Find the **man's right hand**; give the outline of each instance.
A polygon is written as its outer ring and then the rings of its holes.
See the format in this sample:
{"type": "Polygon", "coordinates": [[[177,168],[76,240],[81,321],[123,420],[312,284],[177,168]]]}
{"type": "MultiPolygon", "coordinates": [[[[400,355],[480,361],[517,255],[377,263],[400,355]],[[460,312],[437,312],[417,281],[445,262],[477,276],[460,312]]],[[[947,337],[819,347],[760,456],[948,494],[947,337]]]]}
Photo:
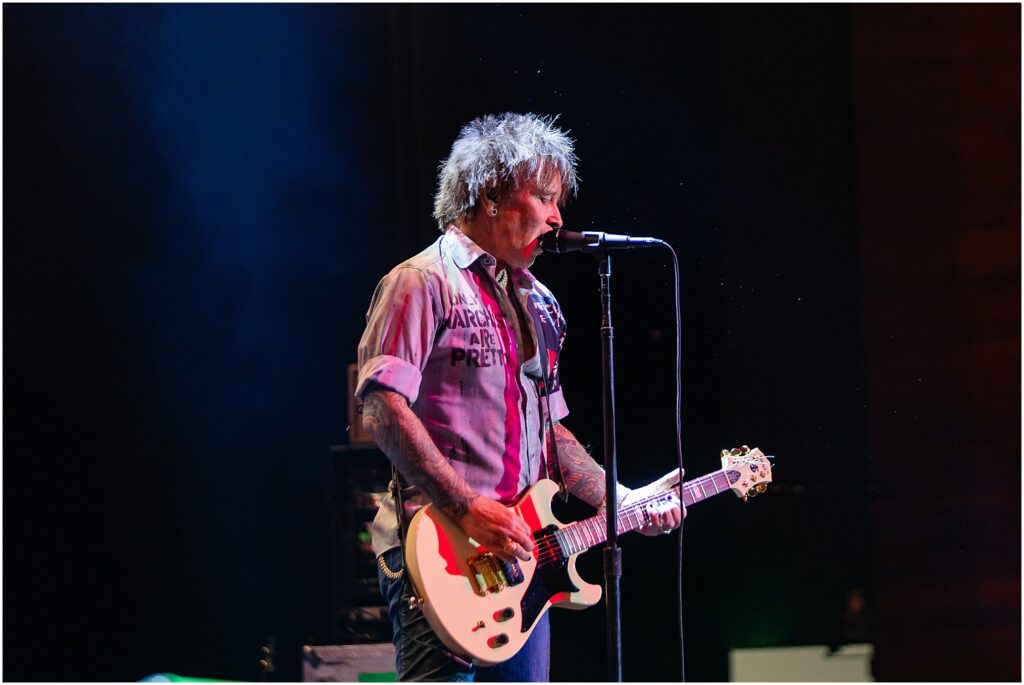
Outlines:
{"type": "Polygon", "coordinates": [[[510,509],[498,502],[478,495],[469,503],[466,513],[457,521],[467,534],[494,554],[506,562],[512,562],[517,558],[526,562],[531,558],[534,547],[532,532],[527,524],[510,509]]]}

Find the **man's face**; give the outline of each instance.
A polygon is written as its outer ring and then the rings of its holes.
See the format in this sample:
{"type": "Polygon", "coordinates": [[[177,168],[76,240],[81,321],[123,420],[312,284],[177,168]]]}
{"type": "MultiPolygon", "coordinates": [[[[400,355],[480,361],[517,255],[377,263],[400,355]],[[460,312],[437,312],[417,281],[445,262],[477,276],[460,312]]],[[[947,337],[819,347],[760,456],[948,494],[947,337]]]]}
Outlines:
{"type": "Polygon", "coordinates": [[[498,213],[493,220],[493,236],[495,257],[513,267],[524,268],[531,266],[542,250],[537,242],[540,236],[562,226],[562,220],[557,202],[561,195],[561,177],[556,172],[546,183],[533,179],[509,194],[498,204],[498,213]]]}

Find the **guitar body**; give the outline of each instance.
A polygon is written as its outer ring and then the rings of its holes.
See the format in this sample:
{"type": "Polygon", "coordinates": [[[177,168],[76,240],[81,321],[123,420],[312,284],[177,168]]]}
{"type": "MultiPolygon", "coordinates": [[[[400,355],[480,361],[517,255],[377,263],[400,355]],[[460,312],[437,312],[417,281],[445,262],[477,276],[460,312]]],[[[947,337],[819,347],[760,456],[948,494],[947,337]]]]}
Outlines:
{"type": "MultiPolygon", "coordinates": [[[[601,600],[602,588],[581,579],[575,568],[577,553],[552,563],[537,564],[541,548],[534,550],[531,561],[520,561],[514,565],[505,564],[482,547],[434,505],[429,505],[417,512],[410,525],[406,543],[407,570],[420,601],[420,607],[434,631],[453,652],[486,666],[501,663],[517,653],[531,635],[539,619],[552,606],[574,609],[588,608],[601,600]]],[[[511,509],[530,526],[536,536],[565,526],[551,513],[551,502],[559,487],[552,480],[540,480],[511,509]]]]}

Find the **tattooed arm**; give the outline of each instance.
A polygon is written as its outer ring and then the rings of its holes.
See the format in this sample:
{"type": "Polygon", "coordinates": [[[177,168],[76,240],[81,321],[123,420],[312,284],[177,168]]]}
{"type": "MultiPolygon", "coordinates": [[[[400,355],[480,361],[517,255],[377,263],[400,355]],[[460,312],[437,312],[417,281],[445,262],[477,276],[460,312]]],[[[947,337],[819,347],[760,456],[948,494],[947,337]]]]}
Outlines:
{"type": "MultiPolygon", "coordinates": [[[[605,471],[594,459],[568,428],[556,421],[554,428],[556,445],[563,477],[568,491],[580,499],[595,507],[602,505],[605,499],[606,481],[605,471]]],[[[619,499],[624,495],[623,488],[620,484],[617,488],[619,499]]]]}
{"type": "MultiPolygon", "coordinates": [[[[580,499],[595,507],[600,507],[605,503],[606,487],[606,475],[604,470],[593,458],[568,428],[556,422],[554,426],[555,437],[561,469],[568,491],[580,499]]],[[[638,530],[644,535],[655,535],[678,526],[685,514],[677,507],[668,511],[652,514],[652,523],[638,530]]],[[[620,502],[631,490],[620,484],[616,485],[617,498],[620,502]]]]}
{"type": "Polygon", "coordinates": [[[513,557],[504,549],[510,540],[517,543],[516,556],[526,560],[534,547],[529,527],[500,503],[481,496],[455,471],[433,442],[419,418],[414,414],[403,396],[379,384],[372,383],[364,396],[363,426],[402,474],[426,493],[434,504],[462,527],[464,531],[501,558],[511,562],[513,557]]]}

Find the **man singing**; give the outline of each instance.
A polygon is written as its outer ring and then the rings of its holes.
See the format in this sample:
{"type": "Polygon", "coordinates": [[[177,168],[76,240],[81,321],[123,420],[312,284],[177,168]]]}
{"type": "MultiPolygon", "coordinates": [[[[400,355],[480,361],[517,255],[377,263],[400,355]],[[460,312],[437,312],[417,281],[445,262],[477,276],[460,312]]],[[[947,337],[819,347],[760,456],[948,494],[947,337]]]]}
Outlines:
{"type": "MultiPolygon", "coordinates": [[[[406,514],[431,501],[481,545],[505,561],[528,560],[535,551],[530,528],[508,509],[539,478],[561,479],[569,493],[598,508],[605,499],[605,473],[561,421],[569,414],[557,373],[566,325],[556,298],[528,270],[540,253],[539,238],[562,225],[560,206],[578,187],[573,141],[547,117],[508,113],[477,118],[462,129],[441,169],[433,214],[443,234],[425,250],[396,266],[378,284],[367,315],[367,326],[359,345],[359,379],[356,394],[363,404],[363,425],[399,471],[406,514]]],[[[408,604],[413,592],[406,576],[393,488],[383,501],[373,524],[373,547],[379,563],[381,589],[390,606],[399,680],[547,682],[550,662],[548,617],[546,611],[525,646],[510,660],[492,667],[467,666],[451,658],[418,609],[408,604]]],[[[678,506],[655,513],[642,532],[651,536],[677,527],[685,514],[678,506]]],[[[660,486],[674,486],[677,478],[659,481],[660,486]]],[[[631,491],[621,486],[620,499],[631,491]]]]}

